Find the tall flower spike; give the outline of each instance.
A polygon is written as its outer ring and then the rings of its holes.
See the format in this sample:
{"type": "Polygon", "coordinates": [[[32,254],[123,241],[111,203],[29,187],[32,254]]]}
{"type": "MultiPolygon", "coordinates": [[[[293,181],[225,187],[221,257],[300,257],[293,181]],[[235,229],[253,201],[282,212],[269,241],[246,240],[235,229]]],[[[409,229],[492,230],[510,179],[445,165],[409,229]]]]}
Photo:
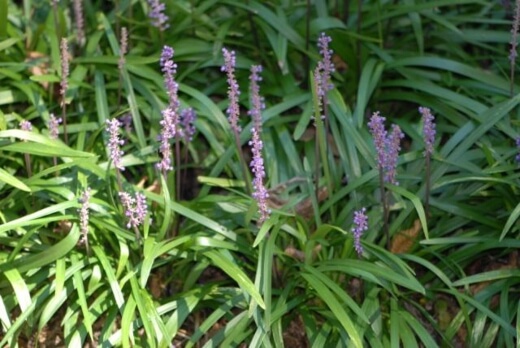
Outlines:
{"type": "Polygon", "coordinates": [[[120,133],[121,122],[115,118],[111,120],[107,120],[106,123],[107,127],[107,131],[110,135],[109,139],[109,143],[108,145],[110,153],[110,158],[112,161],[115,168],[122,171],[125,169],[122,163],[122,157],[124,153],[120,148],[124,143],[124,141],[120,139],[119,135],[120,133]]]}
{"type": "Polygon", "coordinates": [[[362,208],[361,210],[355,212],[353,220],[354,224],[352,231],[354,239],[354,246],[356,251],[359,257],[363,252],[363,248],[361,244],[361,237],[364,231],[368,231],[368,219],[366,213],[366,208],[362,208]]]}
{"type": "Polygon", "coordinates": [[[259,226],[269,217],[270,213],[267,203],[269,195],[263,183],[264,177],[266,176],[262,154],[263,143],[260,137],[262,130],[261,110],[265,108],[264,102],[259,92],[259,87],[258,83],[262,80],[259,74],[262,70],[262,66],[252,66],[251,69],[250,81],[251,109],[248,114],[253,118],[252,138],[249,144],[252,149],[252,159],[250,166],[254,175],[253,182],[253,191],[252,196],[257,201],[260,214],[260,218],[257,222],[259,226]]]}
{"type": "Polygon", "coordinates": [[[91,189],[87,188],[82,194],[79,200],[81,207],[79,210],[80,230],[81,237],[80,244],[86,244],[88,240],[88,235],[89,213],[89,202],[91,195],[91,189]]]}
{"type": "Polygon", "coordinates": [[[435,140],[436,131],[435,122],[435,118],[431,113],[431,109],[423,107],[419,107],[419,112],[421,113],[423,120],[423,134],[425,145],[425,155],[431,155],[433,152],[433,147],[435,140]]]}
{"type": "Polygon", "coordinates": [[[73,6],[77,32],[77,40],[80,45],[83,45],[85,39],[84,26],[84,17],[82,4],[82,0],[73,0],[73,6]]]}
{"type": "Polygon", "coordinates": [[[166,9],[165,4],[158,0],[147,0],[150,7],[149,16],[152,22],[152,25],[156,27],[161,31],[164,31],[169,28],[169,23],[168,25],[169,18],[164,12],[166,9]]]}
{"type": "Polygon", "coordinates": [[[65,98],[68,87],[69,67],[69,63],[70,57],[68,49],[68,42],[66,38],[62,38],[60,45],[61,61],[61,71],[60,94],[62,98],[62,107],[65,102],[65,98]]]}
{"type": "Polygon", "coordinates": [[[161,126],[161,132],[159,139],[161,143],[160,147],[160,151],[162,155],[162,160],[156,165],[159,170],[164,171],[172,170],[173,168],[171,164],[171,153],[172,155],[170,140],[174,138],[178,135],[181,136],[182,132],[179,126],[179,114],[178,109],[180,104],[178,98],[178,85],[174,77],[175,77],[177,65],[173,61],[174,50],[168,46],[164,46],[160,59],[160,63],[164,76],[165,86],[169,99],[169,104],[167,108],[162,111],[163,118],[160,122],[161,126]]]}
{"type": "Polygon", "coordinates": [[[330,36],[324,35],[326,34],[322,32],[318,40],[318,45],[320,53],[322,56],[322,60],[318,63],[318,67],[320,70],[322,75],[321,80],[321,97],[325,96],[326,92],[334,88],[334,86],[331,82],[331,75],[335,70],[334,65],[332,62],[332,57],[333,51],[329,48],[329,44],[332,40],[330,36]]]}
{"type": "Polygon", "coordinates": [[[120,56],[118,62],[118,69],[121,71],[126,63],[125,56],[127,54],[128,46],[128,32],[126,27],[121,28],[120,48],[120,56]]]}
{"type": "Polygon", "coordinates": [[[400,149],[400,142],[404,135],[398,125],[392,125],[392,131],[389,136],[387,140],[387,153],[385,169],[385,181],[392,184],[396,185],[400,184],[396,180],[396,174],[397,162],[400,149]]]}
{"type": "Polygon", "coordinates": [[[380,116],[379,112],[375,112],[372,116],[368,124],[369,127],[372,134],[377,154],[377,158],[378,166],[379,170],[384,170],[387,160],[386,148],[387,136],[387,132],[384,125],[385,117],[380,116]]]}
{"type": "Polygon", "coordinates": [[[240,94],[239,86],[235,77],[235,73],[236,59],[234,51],[229,51],[225,48],[222,49],[224,60],[224,64],[221,68],[221,71],[226,72],[227,76],[228,88],[228,93],[229,105],[227,109],[228,119],[230,123],[232,130],[236,133],[240,133],[241,129],[238,123],[240,111],[238,102],[240,94]]]}
{"type": "Polygon", "coordinates": [[[58,125],[62,122],[62,118],[56,118],[53,113],[50,115],[49,124],[49,135],[51,139],[57,139],[59,134],[58,125]]]}

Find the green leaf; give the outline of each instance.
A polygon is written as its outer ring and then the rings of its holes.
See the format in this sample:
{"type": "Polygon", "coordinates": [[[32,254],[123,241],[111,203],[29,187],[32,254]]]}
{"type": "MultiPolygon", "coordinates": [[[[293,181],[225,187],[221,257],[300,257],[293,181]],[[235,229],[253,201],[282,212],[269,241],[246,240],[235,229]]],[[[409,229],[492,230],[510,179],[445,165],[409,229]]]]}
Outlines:
{"type": "Polygon", "coordinates": [[[21,257],[9,262],[0,265],[0,271],[4,271],[16,268],[21,273],[34,269],[40,268],[48,264],[53,262],[69,253],[76,245],[80,235],[78,226],[74,224],[69,234],[64,239],[52,246],[45,249],[41,252],[21,257]]]}
{"type": "Polygon", "coordinates": [[[25,184],[21,181],[4,170],[4,169],[0,168],[0,181],[2,181],[8,184],[9,185],[19,189],[23,191],[30,192],[31,192],[31,189],[25,184]]]}
{"type": "Polygon", "coordinates": [[[355,327],[353,322],[343,307],[326,285],[313,274],[307,273],[310,267],[306,266],[305,271],[301,275],[315,291],[318,297],[325,302],[334,315],[350,337],[352,346],[362,348],[363,346],[361,337],[355,327]]]}
{"type": "Polygon", "coordinates": [[[236,281],[243,290],[252,297],[261,308],[265,309],[265,304],[261,296],[250,279],[247,276],[237,265],[227,258],[222,255],[222,253],[215,251],[209,251],[204,253],[204,255],[211,259],[214,264],[225,272],[229,276],[236,281]]]}

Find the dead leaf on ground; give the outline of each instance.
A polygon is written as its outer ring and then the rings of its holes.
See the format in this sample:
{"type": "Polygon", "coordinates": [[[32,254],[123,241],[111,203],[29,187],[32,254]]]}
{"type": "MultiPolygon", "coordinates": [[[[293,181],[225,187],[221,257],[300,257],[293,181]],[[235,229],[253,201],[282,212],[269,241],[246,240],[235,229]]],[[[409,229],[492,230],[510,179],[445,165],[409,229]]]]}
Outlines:
{"type": "Polygon", "coordinates": [[[390,251],[395,254],[399,254],[406,253],[411,250],[413,246],[417,241],[418,236],[422,229],[422,227],[419,219],[415,219],[413,226],[410,229],[404,230],[396,234],[393,238],[391,244],[390,251]]]}

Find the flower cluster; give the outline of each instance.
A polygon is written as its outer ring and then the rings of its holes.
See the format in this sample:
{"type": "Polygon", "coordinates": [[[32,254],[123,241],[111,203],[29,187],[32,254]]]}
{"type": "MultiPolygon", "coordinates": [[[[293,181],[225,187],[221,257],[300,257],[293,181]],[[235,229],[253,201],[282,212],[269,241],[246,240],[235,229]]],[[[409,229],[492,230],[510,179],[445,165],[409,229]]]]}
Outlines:
{"type": "Polygon", "coordinates": [[[329,48],[329,44],[332,40],[330,36],[325,35],[325,33],[321,33],[321,35],[318,40],[318,45],[320,53],[322,56],[322,60],[318,64],[318,69],[321,71],[320,82],[321,87],[319,91],[319,96],[324,97],[327,91],[332,90],[334,86],[331,81],[331,75],[335,70],[334,64],[332,62],[332,57],[333,51],[329,48]]]}
{"type": "Polygon", "coordinates": [[[169,18],[164,12],[166,9],[165,4],[158,0],[147,0],[150,7],[149,17],[152,21],[152,25],[159,29],[161,32],[169,28],[169,23],[168,25],[169,18]]]}
{"type": "Polygon", "coordinates": [[[423,107],[419,107],[419,111],[423,118],[423,135],[425,143],[425,155],[431,155],[433,152],[433,147],[435,140],[436,131],[435,122],[435,118],[431,113],[431,109],[423,107]]]}
{"type": "Polygon", "coordinates": [[[236,57],[234,51],[230,51],[223,47],[222,51],[224,58],[224,64],[221,68],[221,71],[226,72],[227,76],[228,90],[229,105],[226,111],[228,115],[228,119],[230,123],[232,130],[236,133],[240,133],[241,129],[238,123],[240,111],[238,102],[240,94],[239,86],[235,76],[236,57]]]}
{"type": "Polygon", "coordinates": [[[91,189],[87,188],[82,194],[79,200],[80,205],[81,203],[81,208],[79,209],[80,231],[81,235],[80,244],[86,244],[88,239],[89,210],[89,202],[91,195],[91,189]]]}
{"type": "Polygon", "coordinates": [[[169,98],[169,106],[161,112],[163,117],[160,122],[161,126],[161,133],[158,140],[161,142],[160,149],[162,159],[156,166],[159,170],[164,171],[172,170],[173,168],[171,164],[171,150],[170,139],[174,138],[177,136],[182,136],[182,131],[179,126],[179,114],[178,109],[180,104],[178,98],[178,84],[175,80],[176,69],[177,67],[173,60],[174,50],[168,46],[164,46],[160,60],[160,64],[164,75],[165,85],[169,98]]]}
{"type": "Polygon", "coordinates": [[[142,193],[137,192],[133,198],[129,193],[125,192],[119,192],[118,194],[125,212],[125,216],[126,216],[128,220],[127,224],[127,228],[132,228],[137,227],[143,223],[146,216],[148,212],[148,208],[146,198],[142,193]]]}
{"type": "Polygon", "coordinates": [[[106,121],[107,131],[110,134],[108,147],[110,152],[110,158],[114,165],[118,170],[124,170],[124,166],[122,164],[122,157],[124,153],[120,148],[124,143],[124,142],[119,136],[120,131],[121,123],[118,119],[114,118],[106,121]]]}
{"type": "Polygon", "coordinates": [[[363,248],[360,241],[362,235],[364,231],[368,230],[368,218],[366,214],[366,208],[362,208],[361,210],[355,212],[353,220],[354,224],[352,231],[354,238],[354,246],[356,251],[358,255],[361,255],[363,251],[363,248]]]}
{"type": "Polygon", "coordinates": [[[260,214],[260,218],[258,221],[258,225],[260,225],[269,217],[270,213],[267,203],[269,195],[264,185],[263,181],[265,176],[264,161],[262,155],[263,143],[260,137],[262,130],[262,125],[261,110],[265,108],[262,96],[260,96],[258,83],[262,80],[259,74],[262,70],[262,66],[251,66],[250,84],[251,108],[249,114],[253,119],[252,138],[249,144],[252,150],[252,159],[250,166],[254,175],[253,182],[253,191],[252,196],[257,201],[260,214]]]}
{"type": "Polygon", "coordinates": [[[331,75],[335,70],[334,65],[332,62],[332,57],[333,51],[329,47],[329,43],[333,40],[324,33],[321,33],[318,42],[319,51],[322,57],[314,71],[314,88],[318,99],[317,112],[321,115],[321,119],[325,119],[326,115],[322,113],[322,106],[327,103],[326,95],[328,91],[333,89],[334,87],[331,81],[331,75]]]}
{"type": "Polygon", "coordinates": [[[32,131],[33,128],[31,122],[26,120],[22,120],[20,123],[20,129],[24,131],[28,131],[28,132],[32,131]]]}
{"type": "Polygon", "coordinates": [[[377,161],[380,172],[384,174],[384,181],[392,184],[399,185],[395,178],[398,155],[400,150],[400,142],[404,135],[398,125],[392,125],[392,132],[388,135],[384,125],[385,117],[380,116],[379,112],[375,112],[372,116],[368,124],[372,135],[377,154],[377,161]]]}
{"type": "Polygon", "coordinates": [[[50,115],[49,124],[49,135],[51,139],[57,139],[59,134],[58,125],[62,122],[62,118],[56,118],[53,113],[50,115]]]}
{"type": "Polygon", "coordinates": [[[60,45],[61,61],[61,71],[60,94],[62,98],[62,106],[65,102],[65,98],[66,92],[68,88],[69,66],[70,55],[68,49],[68,42],[66,38],[62,38],[60,45]]]}

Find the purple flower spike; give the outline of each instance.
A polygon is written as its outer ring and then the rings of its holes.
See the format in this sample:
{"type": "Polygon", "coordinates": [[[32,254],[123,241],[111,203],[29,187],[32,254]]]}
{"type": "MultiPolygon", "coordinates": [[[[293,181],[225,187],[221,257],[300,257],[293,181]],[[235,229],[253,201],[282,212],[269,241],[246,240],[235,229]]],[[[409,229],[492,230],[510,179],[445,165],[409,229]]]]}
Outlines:
{"type": "Polygon", "coordinates": [[[193,108],[186,108],[188,109],[183,109],[180,114],[181,122],[183,130],[184,136],[184,140],[187,142],[192,141],[194,135],[196,130],[194,124],[194,123],[196,119],[196,114],[193,108]]]}
{"type": "Polygon", "coordinates": [[[380,116],[379,112],[375,112],[372,116],[368,125],[372,134],[375,146],[377,153],[377,159],[379,171],[385,168],[387,160],[386,159],[386,146],[387,132],[385,129],[384,123],[387,118],[380,116]]]}
{"type": "Polygon", "coordinates": [[[392,125],[392,132],[388,135],[384,125],[385,119],[384,117],[380,116],[379,112],[375,112],[372,116],[368,124],[372,135],[377,154],[377,162],[379,171],[384,175],[384,181],[393,184],[398,185],[398,183],[395,179],[398,156],[400,149],[400,142],[404,135],[398,125],[392,125]]]}
{"type": "Polygon", "coordinates": [[[119,148],[125,143],[119,137],[121,122],[115,118],[114,119],[106,121],[107,127],[107,132],[110,134],[108,146],[110,151],[110,158],[113,163],[115,168],[122,171],[125,169],[121,163],[124,152],[119,148]]]}
{"type": "Polygon", "coordinates": [[[327,91],[331,90],[335,87],[331,82],[331,75],[335,70],[334,65],[332,62],[332,57],[333,51],[329,48],[329,44],[332,40],[330,36],[324,35],[326,34],[322,32],[318,40],[318,45],[320,53],[322,56],[322,60],[318,64],[318,69],[322,72],[320,96],[324,97],[327,91]]]}
{"type": "Polygon", "coordinates": [[[135,198],[126,192],[119,192],[118,194],[122,205],[124,209],[125,215],[127,218],[127,228],[132,228],[137,227],[143,223],[148,211],[147,203],[144,194],[140,193],[136,193],[135,198]]]}
{"type": "Polygon", "coordinates": [[[158,0],[147,0],[150,7],[149,17],[152,21],[152,25],[159,29],[161,32],[169,28],[169,23],[168,25],[169,18],[164,12],[166,9],[165,4],[158,0]]]}
{"type": "Polygon", "coordinates": [[[363,232],[368,230],[368,218],[366,214],[366,208],[362,208],[361,210],[355,212],[353,221],[354,225],[352,231],[354,238],[354,246],[356,251],[359,257],[363,252],[363,248],[360,241],[362,236],[363,232]]]}
{"type": "Polygon", "coordinates": [[[395,178],[396,174],[397,162],[400,149],[401,149],[400,144],[401,139],[405,137],[399,126],[395,125],[392,125],[392,131],[389,136],[387,140],[387,157],[386,168],[385,181],[392,184],[399,185],[395,178]]]}
{"type": "Polygon", "coordinates": [[[161,162],[156,165],[159,170],[164,171],[172,170],[171,161],[171,150],[170,139],[174,138],[178,136],[182,137],[183,133],[180,127],[179,113],[178,84],[175,80],[175,76],[177,67],[173,60],[174,50],[168,46],[164,46],[160,60],[160,64],[164,75],[165,85],[169,98],[169,105],[166,109],[162,111],[163,118],[160,123],[161,125],[161,133],[159,137],[160,143],[161,141],[160,149],[162,156],[161,162]]]}
{"type": "Polygon", "coordinates": [[[79,203],[81,203],[81,207],[79,210],[80,230],[81,238],[79,242],[81,244],[86,244],[88,239],[89,210],[89,202],[91,195],[91,189],[87,188],[82,194],[79,199],[79,203]]]}
{"type": "Polygon", "coordinates": [[[49,135],[51,139],[57,139],[59,134],[59,132],[58,127],[61,122],[62,124],[62,118],[56,118],[53,113],[50,115],[49,124],[49,135]]]}
{"type": "Polygon", "coordinates": [[[435,123],[435,119],[431,112],[429,108],[419,107],[419,111],[423,118],[423,133],[425,144],[425,155],[431,155],[433,152],[433,147],[435,140],[436,130],[435,123]]]}
{"type": "Polygon", "coordinates": [[[252,196],[257,201],[260,214],[260,218],[257,222],[259,226],[270,216],[270,210],[267,204],[267,200],[269,196],[268,192],[264,185],[263,180],[266,175],[264,167],[264,163],[262,155],[263,143],[260,137],[262,130],[261,110],[265,108],[263,100],[260,95],[258,82],[262,80],[259,74],[262,70],[262,66],[251,66],[250,84],[251,108],[249,114],[253,119],[252,138],[249,144],[252,149],[252,159],[250,166],[254,175],[253,182],[253,191],[252,196]]]}
{"type": "Polygon", "coordinates": [[[238,123],[240,111],[238,102],[240,94],[239,87],[235,77],[235,71],[236,59],[234,51],[229,51],[225,48],[222,49],[224,60],[224,64],[220,70],[227,73],[228,90],[229,106],[227,109],[228,119],[231,125],[232,130],[236,133],[240,133],[241,129],[238,123]]]}

